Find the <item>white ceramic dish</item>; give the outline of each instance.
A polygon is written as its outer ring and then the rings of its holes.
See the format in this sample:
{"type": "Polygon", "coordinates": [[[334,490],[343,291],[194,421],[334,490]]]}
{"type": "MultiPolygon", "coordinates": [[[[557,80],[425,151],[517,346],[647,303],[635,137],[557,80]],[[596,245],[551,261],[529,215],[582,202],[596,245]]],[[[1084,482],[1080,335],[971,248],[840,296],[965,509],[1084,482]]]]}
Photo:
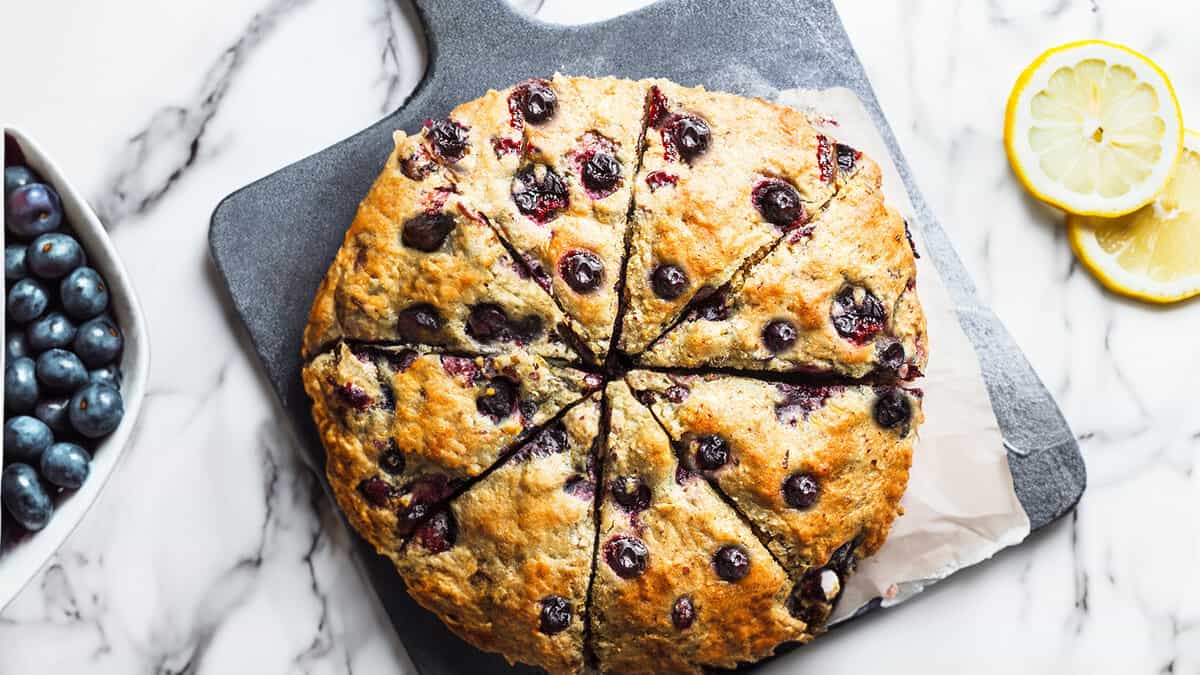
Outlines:
{"type": "MultiPolygon", "coordinates": [[[[54,187],[61,197],[65,220],[74,230],[87,255],[88,264],[100,272],[109,287],[110,308],[124,334],[124,349],[120,364],[123,372],[122,393],[126,414],[116,430],[94,449],[89,478],[78,491],[57,501],[54,514],[46,527],[39,532],[30,534],[0,552],[0,609],[7,605],[43,566],[80,522],[98,496],[119,462],[137,420],[144,395],[149,368],[149,348],[143,314],[127,274],[105,229],[83,197],[37,144],[18,129],[4,127],[4,135],[21,149],[25,162],[41,179],[54,187]]],[[[5,357],[0,352],[0,366],[5,357]]]]}

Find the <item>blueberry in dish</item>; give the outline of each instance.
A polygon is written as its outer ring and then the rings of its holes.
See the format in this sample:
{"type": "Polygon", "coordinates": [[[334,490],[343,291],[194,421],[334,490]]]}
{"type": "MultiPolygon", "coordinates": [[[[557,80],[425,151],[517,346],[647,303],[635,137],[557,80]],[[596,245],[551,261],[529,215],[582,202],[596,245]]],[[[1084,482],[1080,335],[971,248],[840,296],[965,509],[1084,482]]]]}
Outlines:
{"type": "Polygon", "coordinates": [[[0,504],[17,527],[5,529],[5,544],[45,527],[53,516],[55,504],[82,486],[88,477],[92,453],[102,439],[115,430],[125,415],[121,389],[121,358],[124,346],[122,330],[109,313],[109,294],[103,275],[87,265],[87,253],[72,231],[57,190],[24,164],[5,166],[5,259],[6,313],[4,465],[0,480],[0,504]]]}
{"type": "MultiPolygon", "coordinates": [[[[902,219],[884,202],[878,168],[865,154],[818,133],[802,113],[766,102],[672,83],[556,76],[530,79],[464,104],[412,134],[395,132],[395,149],[363,202],[315,298],[303,341],[304,383],[327,455],[327,475],[340,508],[357,531],[394,563],[413,598],[469,644],[551,672],[695,672],[759,661],[786,643],[805,642],[822,633],[856,565],[882,547],[899,509],[923,412],[917,383],[929,358],[924,318],[916,291],[915,257],[902,219]]],[[[60,276],[72,303],[39,310],[46,274],[56,279],[73,252],[57,246],[43,254],[6,249],[6,279],[31,281],[11,301],[22,316],[38,312],[37,329],[5,346],[14,359],[12,409],[47,427],[20,423],[21,444],[41,449],[46,481],[70,484],[83,453],[46,437],[76,413],[71,401],[120,380],[107,361],[121,346],[79,267],[60,276]],[[77,358],[39,379],[36,349],[71,349],[77,358]],[[62,408],[62,383],[78,381],[87,381],[62,408]]],[[[23,231],[41,238],[35,218],[24,216],[23,231]]],[[[102,420],[78,420],[83,429],[103,428],[102,420]]],[[[103,419],[105,400],[87,398],[103,419]]]]}

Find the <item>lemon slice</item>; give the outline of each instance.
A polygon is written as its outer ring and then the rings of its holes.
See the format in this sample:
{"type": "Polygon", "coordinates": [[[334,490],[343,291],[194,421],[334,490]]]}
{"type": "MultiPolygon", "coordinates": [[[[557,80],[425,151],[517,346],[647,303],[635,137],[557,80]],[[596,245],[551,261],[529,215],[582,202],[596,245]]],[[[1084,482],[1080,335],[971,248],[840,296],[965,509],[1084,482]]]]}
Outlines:
{"type": "Polygon", "coordinates": [[[1068,216],[1068,238],[1077,257],[1104,285],[1115,292],[1157,303],[1170,303],[1200,294],[1200,134],[1189,130],[1185,136],[1184,149],[1174,174],[1164,189],[1151,203],[1132,213],[1115,218],[1073,215],[1068,216]]]}
{"type": "Polygon", "coordinates": [[[1112,217],[1130,213],[1149,203],[1167,182],[1182,147],[1183,122],[1175,93],[1164,72],[1148,58],[1121,45],[1092,40],[1061,45],[1042,54],[1020,74],[1007,103],[1004,136],[1008,158],[1021,183],[1036,197],[1071,213],[1112,217]]]}

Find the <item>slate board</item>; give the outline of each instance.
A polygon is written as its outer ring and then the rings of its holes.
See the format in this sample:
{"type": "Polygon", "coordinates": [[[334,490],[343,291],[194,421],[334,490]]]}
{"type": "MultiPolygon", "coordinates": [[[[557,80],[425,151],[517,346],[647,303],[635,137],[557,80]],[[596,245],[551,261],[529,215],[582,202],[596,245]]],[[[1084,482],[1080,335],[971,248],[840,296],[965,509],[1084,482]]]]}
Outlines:
{"type": "MultiPolygon", "coordinates": [[[[680,83],[768,98],[778,89],[847,87],[859,95],[894,157],[920,221],[918,230],[956,305],[960,323],[975,346],[1007,447],[1017,493],[1036,530],[1068,512],[1080,498],[1086,478],[1077,443],[1051,396],[995,315],[978,301],[972,281],[919,191],[830,0],[667,0],[609,21],[582,26],[554,26],[521,16],[500,0],[415,0],[430,55],[425,76],[409,100],[391,115],[356,135],[239,190],[220,202],[211,219],[210,241],[213,257],[254,345],[264,370],[315,467],[325,463],[300,380],[300,340],[312,298],[360,202],[392,148],[391,133],[397,127],[414,133],[425,119],[444,116],[457,104],[533,76],[548,76],[556,71],[585,76],[665,77],[680,83]]],[[[431,614],[413,604],[392,566],[360,540],[360,550],[373,585],[417,668],[424,674],[513,671],[501,658],[474,650],[457,639],[431,614]]]]}

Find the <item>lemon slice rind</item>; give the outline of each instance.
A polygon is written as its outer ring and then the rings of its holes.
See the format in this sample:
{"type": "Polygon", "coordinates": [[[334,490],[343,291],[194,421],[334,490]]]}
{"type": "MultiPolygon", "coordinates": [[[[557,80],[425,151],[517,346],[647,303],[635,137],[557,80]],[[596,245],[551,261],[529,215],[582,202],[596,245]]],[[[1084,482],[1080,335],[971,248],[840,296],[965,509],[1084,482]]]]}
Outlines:
{"type": "MultiPolygon", "coordinates": [[[[1170,280],[1156,280],[1145,274],[1126,269],[1118,260],[1129,244],[1117,251],[1105,251],[1096,230],[1118,227],[1120,222],[1137,221],[1142,214],[1148,218],[1153,214],[1155,220],[1142,226],[1161,230],[1145,233],[1153,237],[1165,237],[1165,243],[1156,241],[1146,242],[1145,237],[1137,243],[1143,251],[1155,245],[1169,246],[1176,250],[1181,242],[1192,251],[1200,251],[1200,193],[1196,193],[1194,208],[1178,203],[1177,195],[1164,194],[1142,208],[1154,210],[1143,214],[1135,213],[1113,220],[1078,214],[1069,214],[1067,220],[1069,242],[1078,260],[1109,290],[1122,295],[1157,304],[1169,304],[1200,295],[1200,257],[1186,254],[1179,256],[1187,260],[1194,260],[1193,269],[1170,280]],[[1159,221],[1161,217],[1191,218],[1191,230],[1163,232],[1166,228],[1180,228],[1187,224],[1179,221],[1159,221]],[[1169,200],[1176,200],[1175,204],[1164,204],[1169,200]]],[[[1175,175],[1172,180],[1200,182],[1200,133],[1188,129],[1183,142],[1185,152],[1193,156],[1186,162],[1181,157],[1179,171],[1189,175],[1175,175]]],[[[1178,190],[1185,195],[1194,193],[1183,186],[1178,190]]],[[[1166,193],[1174,192],[1175,185],[1167,185],[1166,193]]]]}
{"type": "Polygon", "coordinates": [[[1039,199],[1070,213],[1109,217],[1127,214],[1148,204],[1168,181],[1183,144],[1182,115],[1174,89],[1166,75],[1156,64],[1144,56],[1124,46],[1100,40],[1088,40],[1065,44],[1045,52],[1026,68],[1017,79],[1006,107],[1004,136],[1005,148],[1014,171],[1026,189],[1039,199]],[[1058,178],[1048,174],[1039,161],[1041,156],[1031,144],[1029,129],[1046,123],[1045,118],[1035,119],[1031,103],[1034,97],[1048,88],[1051,79],[1060,68],[1077,68],[1082,61],[1096,59],[1110,66],[1123,66],[1135,74],[1137,82],[1147,84],[1168,101],[1159,101],[1157,116],[1162,121],[1161,152],[1153,161],[1149,174],[1122,194],[1111,196],[1083,193],[1070,189],[1058,178]]]}

